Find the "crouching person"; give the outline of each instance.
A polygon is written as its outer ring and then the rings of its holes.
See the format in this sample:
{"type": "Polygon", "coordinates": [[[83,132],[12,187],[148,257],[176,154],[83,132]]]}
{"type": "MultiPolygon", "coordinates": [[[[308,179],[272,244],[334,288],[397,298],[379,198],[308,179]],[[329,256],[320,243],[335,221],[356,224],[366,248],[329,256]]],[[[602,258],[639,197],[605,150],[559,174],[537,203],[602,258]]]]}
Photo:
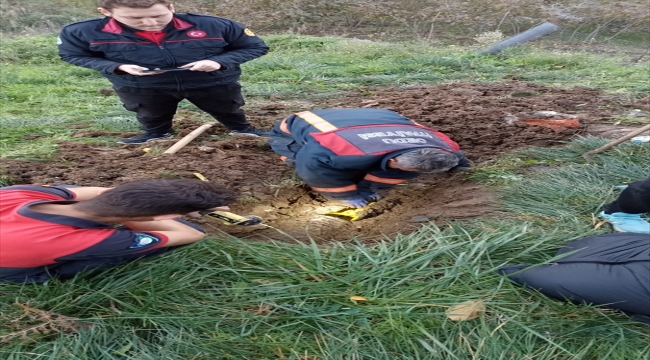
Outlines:
{"type": "Polygon", "coordinates": [[[114,188],[20,185],[0,188],[0,281],[41,283],[53,278],[65,279],[85,270],[113,267],[128,262],[161,254],[180,246],[200,241],[206,234],[199,226],[180,220],[180,216],[227,205],[235,199],[235,192],[221,186],[198,180],[171,180],[153,179],[124,184],[114,188]]]}
{"type": "Polygon", "coordinates": [[[380,199],[378,192],[387,190],[399,184],[415,178],[421,173],[436,173],[468,169],[471,165],[460,149],[459,145],[441,132],[420,125],[390,110],[361,108],[357,109],[329,109],[300,112],[276,123],[270,134],[269,144],[287,165],[296,168],[296,174],[315,191],[330,199],[343,202],[349,207],[360,208],[380,199]]]}

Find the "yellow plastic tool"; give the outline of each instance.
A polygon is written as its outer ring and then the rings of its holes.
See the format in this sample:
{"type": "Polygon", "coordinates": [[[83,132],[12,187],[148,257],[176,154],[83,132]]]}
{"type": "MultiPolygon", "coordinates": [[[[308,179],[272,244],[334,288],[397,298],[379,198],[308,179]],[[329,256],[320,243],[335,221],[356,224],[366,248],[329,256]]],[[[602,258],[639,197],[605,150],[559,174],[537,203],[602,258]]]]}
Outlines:
{"type": "Polygon", "coordinates": [[[369,203],[367,207],[361,208],[349,208],[337,211],[335,211],[324,214],[326,216],[330,216],[339,218],[350,221],[357,221],[361,217],[364,212],[368,210],[368,206],[369,206],[375,203],[369,203]]]}
{"type": "Polygon", "coordinates": [[[358,209],[354,208],[356,209],[345,209],[340,211],[330,212],[323,215],[328,216],[330,216],[339,218],[350,221],[355,221],[359,219],[360,215],[359,213],[364,211],[364,209],[358,209]]]}

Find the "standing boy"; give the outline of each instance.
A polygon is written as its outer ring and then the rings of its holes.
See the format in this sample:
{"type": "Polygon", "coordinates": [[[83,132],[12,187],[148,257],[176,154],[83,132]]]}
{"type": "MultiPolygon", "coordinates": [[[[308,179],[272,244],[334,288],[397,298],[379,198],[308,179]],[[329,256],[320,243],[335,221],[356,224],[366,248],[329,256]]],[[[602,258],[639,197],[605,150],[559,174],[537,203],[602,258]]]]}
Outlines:
{"type": "Polygon", "coordinates": [[[98,0],[99,10],[106,17],[87,20],[68,25],[63,28],[58,42],[60,59],[75,65],[96,70],[109,80],[126,109],[134,112],[143,129],[143,134],[118,141],[123,144],[139,144],[172,137],[172,120],[179,102],[186,99],[215,118],[229,129],[231,135],[262,136],[267,134],[253,127],[247,120],[241,107],[244,103],[239,80],[241,73],[240,64],[262,56],[268,52],[266,44],[251,31],[240,24],[231,20],[212,16],[189,13],[175,14],[173,4],[166,0],[98,0]]]}

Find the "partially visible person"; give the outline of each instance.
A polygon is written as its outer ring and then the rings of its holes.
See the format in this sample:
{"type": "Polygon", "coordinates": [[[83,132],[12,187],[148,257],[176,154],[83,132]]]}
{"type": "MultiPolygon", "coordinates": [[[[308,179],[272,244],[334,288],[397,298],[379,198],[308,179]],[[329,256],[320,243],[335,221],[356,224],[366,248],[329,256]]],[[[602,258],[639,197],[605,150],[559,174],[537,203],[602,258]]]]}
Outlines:
{"type": "Polygon", "coordinates": [[[161,254],[178,247],[196,242],[206,236],[205,232],[198,226],[178,218],[186,214],[197,215],[197,211],[221,208],[235,200],[235,192],[219,185],[197,180],[172,180],[153,179],[124,184],[114,188],[22,185],[17,185],[0,188],[0,281],[41,283],[53,278],[67,279],[82,271],[116,266],[127,262],[161,254]]]}
{"type": "Polygon", "coordinates": [[[266,132],[255,128],[247,120],[242,107],[244,102],[239,81],[241,73],[240,64],[265,55],[269,49],[264,42],[251,31],[235,21],[219,17],[189,13],[176,14],[173,4],[166,0],[98,0],[99,10],[106,17],[87,20],[67,25],[62,30],[58,42],[60,58],[71,64],[99,71],[101,75],[109,80],[126,109],[134,112],[145,133],[133,137],[122,139],[117,143],[128,144],[139,144],[173,137],[172,120],[180,101],[186,99],[216,119],[229,129],[231,135],[256,136],[265,136],[266,132]]]}
{"type": "Polygon", "coordinates": [[[590,304],[620,310],[633,315],[635,320],[650,324],[650,236],[637,233],[614,233],[587,237],[568,243],[557,252],[556,259],[550,264],[528,264],[505,266],[498,271],[518,284],[532,288],[549,297],[578,304],[590,304]]]}
{"type": "Polygon", "coordinates": [[[623,190],[616,200],[604,206],[599,216],[609,222],[618,233],[597,235],[584,238],[568,243],[557,252],[555,260],[550,264],[536,265],[532,264],[512,265],[501,268],[499,272],[518,284],[532,288],[550,297],[579,304],[585,303],[620,310],[628,314],[633,315],[633,319],[650,324],[650,223],[642,218],[643,213],[650,212],[650,178],[642,181],[633,182],[626,186],[622,186],[623,190]]]}
{"type": "Polygon", "coordinates": [[[623,189],[618,198],[614,201],[604,206],[604,210],[599,213],[599,217],[603,218],[611,224],[615,231],[650,234],[650,223],[642,218],[642,214],[650,212],[650,177],[644,180],[633,182],[623,189]]]}
{"type": "Polygon", "coordinates": [[[270,134],[269,144],[286,164],[296,168],[297,175],[315,191],[330,199],[340,201],[353,208],[361,208],[381,198],[377,191],[387,190],[410,179],[416,178],[421,173],[440,173],[455,169],[468,169],[471,165],[460,150],[459,145],[441,132],[419,125],[395,112],[384,109],[328,109],[300,112],[276,123],[270,134]]]}

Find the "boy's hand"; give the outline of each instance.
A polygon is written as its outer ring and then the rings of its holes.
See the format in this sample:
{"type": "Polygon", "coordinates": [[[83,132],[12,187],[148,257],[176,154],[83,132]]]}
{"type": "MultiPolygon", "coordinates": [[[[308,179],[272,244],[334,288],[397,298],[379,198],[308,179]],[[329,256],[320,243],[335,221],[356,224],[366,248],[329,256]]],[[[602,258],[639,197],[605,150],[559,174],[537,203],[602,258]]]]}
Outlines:
{"type": "Polygon", "coordinates": [[[180,67],[181,68],[187,68],[192,71],[196,71],[209,72],[215,71],[221,69],[221,64],[211,60],[200,60],[202,61],[198,61],[190,63],[180,67]]]}
{"type": "Polygon", "coordinates": [[[163,72],[142,72],[150,69],[148,69],[148,68],[136,65],[129,64],[125,64],[117,67],[117,70],[133,75],[139,76],[143,76],[160,74],[163,72]]]}

